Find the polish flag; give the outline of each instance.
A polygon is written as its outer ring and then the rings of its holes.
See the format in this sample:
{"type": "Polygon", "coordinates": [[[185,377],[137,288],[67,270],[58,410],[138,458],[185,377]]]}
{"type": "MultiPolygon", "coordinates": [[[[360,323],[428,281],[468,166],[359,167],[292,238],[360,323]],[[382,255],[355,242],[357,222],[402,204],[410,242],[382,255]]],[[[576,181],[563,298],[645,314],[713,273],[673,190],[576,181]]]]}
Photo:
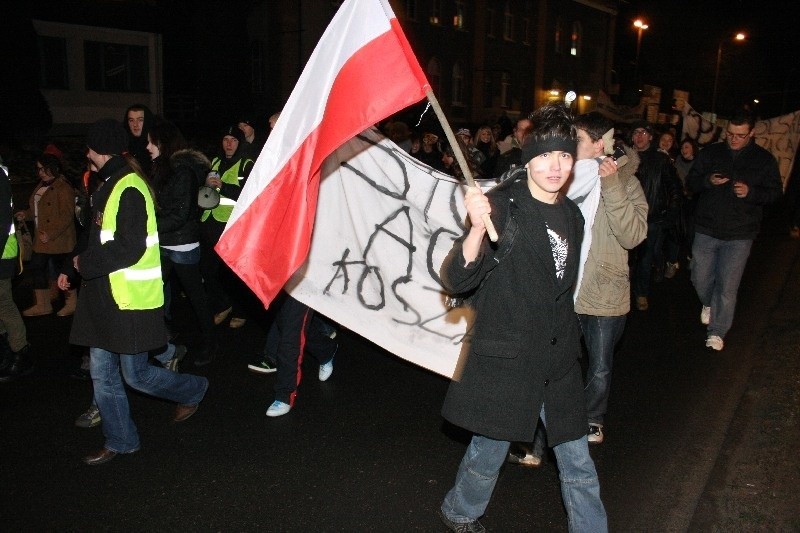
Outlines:
{"type": "Polygon", "coordinates": [[[387,0],[346,0],[338,10],[310,58],[253,168],[215,250],[267,306],[291,276],[305,261],[309,250],[317,203],[321,167],[324,159],[354,136],[383,119],[424,98],[429,85],[387,0]]]}

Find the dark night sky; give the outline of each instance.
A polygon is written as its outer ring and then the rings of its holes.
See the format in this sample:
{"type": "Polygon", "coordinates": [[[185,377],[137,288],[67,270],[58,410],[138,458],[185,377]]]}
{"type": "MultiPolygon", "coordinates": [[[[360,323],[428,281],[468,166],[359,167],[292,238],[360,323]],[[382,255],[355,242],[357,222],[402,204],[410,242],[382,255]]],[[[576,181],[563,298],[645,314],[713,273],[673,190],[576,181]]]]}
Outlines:
{"type": "Polygon", "coordinates": [[[631,0],[621,3],[618,21],[616,57],[618,66],[630,68],[635,61],[637,32],[631,23],[639,16],[651,26],[643,34],[640,56],[640,77],[643,83],[660,86],[670,95],[673,88],[690,91],[689,101],[697,111],[710,111],[718,46],[721,40],[741,30],[749,36],[745,43],[726,42],[723,46],[723,57],[720,70],[716,112],[721,115],[732,112],[756,98],[760,100],[757,110],[764,119],[800,109],[800,47],[798,43],[796,18],[788,9],[794,2],[771,0],[730,0],[726,1],[680,0],[631,0]]]}

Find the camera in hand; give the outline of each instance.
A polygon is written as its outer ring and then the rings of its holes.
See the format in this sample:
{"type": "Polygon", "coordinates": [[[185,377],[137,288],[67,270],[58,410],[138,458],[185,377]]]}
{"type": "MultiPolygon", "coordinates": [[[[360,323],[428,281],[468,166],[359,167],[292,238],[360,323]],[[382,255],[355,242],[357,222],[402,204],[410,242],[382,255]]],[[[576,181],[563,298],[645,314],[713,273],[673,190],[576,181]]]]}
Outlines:
{"type": "Polygon", "coordinates": [[[624,165],[628,162],[628,158],[622,146],[617,146],[614,151],[611,157],[616,161],[618,168],[624,165]]]}

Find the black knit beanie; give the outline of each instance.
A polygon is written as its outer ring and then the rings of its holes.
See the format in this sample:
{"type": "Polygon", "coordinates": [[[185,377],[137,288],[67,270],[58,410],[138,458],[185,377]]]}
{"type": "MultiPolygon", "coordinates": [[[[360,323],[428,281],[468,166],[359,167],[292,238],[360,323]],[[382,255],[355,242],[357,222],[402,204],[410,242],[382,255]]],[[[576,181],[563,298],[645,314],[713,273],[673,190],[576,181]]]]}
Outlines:
{"type": "Polygon", "coordinates": [[[128,150],[128,137],[124,128],[121,123],[113,119],[102,119],[91,125],[87,134],[87,139],[86,143],[88,147],[98,154],[103,155],[120,155],[128,150]]]}

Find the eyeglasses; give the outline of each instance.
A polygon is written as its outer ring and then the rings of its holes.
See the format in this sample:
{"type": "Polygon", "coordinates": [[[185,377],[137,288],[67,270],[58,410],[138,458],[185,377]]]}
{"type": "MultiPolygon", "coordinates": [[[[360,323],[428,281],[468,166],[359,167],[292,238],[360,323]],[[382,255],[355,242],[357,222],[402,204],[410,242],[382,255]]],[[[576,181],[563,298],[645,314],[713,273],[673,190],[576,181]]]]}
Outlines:
{"type": "Polygon", "coordinates": [[[738,140],[743,140],[749,136],[750,134],[749,132],[747,133],[742,134],[734,133],[730,131],[726,131],[726,133],[727,137],[732,138],[738,140]]]}
{"type": "Polygon", "coordinates": [[[647,130],[639,129],[634,131],[633,131],[632,135],[635,136],[645,135],[649,133],[647,130]]]}
{"type": "Polygon", "coordinates": [[[43,166],[37,165],[35,167],[36,173],[41,172],[45,170],[43,166]]]}

